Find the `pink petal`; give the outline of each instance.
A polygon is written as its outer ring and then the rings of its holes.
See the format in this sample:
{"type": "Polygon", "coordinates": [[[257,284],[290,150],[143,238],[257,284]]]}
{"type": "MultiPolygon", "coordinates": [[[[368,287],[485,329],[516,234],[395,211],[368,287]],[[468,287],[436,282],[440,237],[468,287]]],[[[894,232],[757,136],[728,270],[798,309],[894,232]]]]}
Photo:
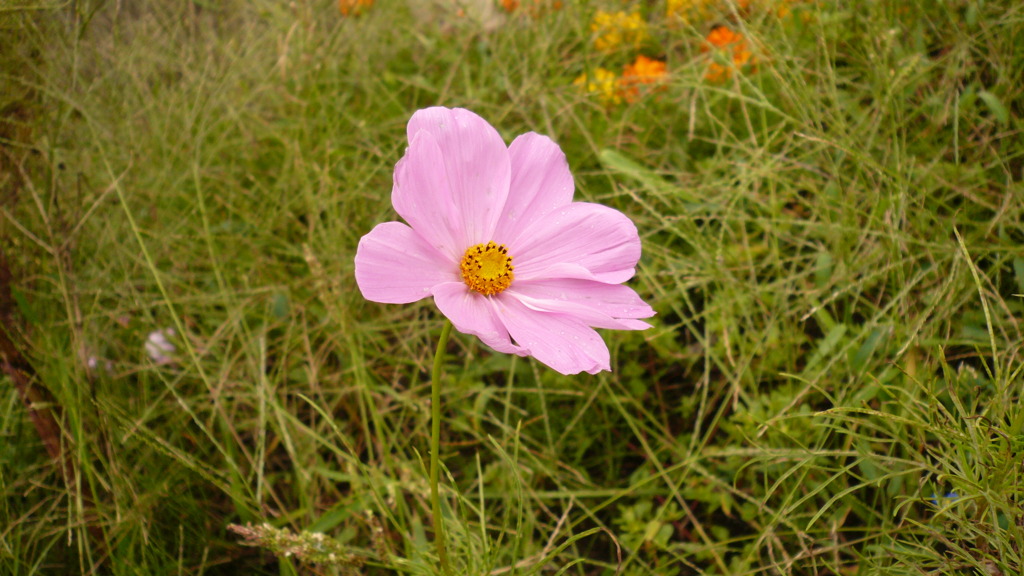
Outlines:
{"type": "Polygon", "coordinates": [[[528,307],[534,310],[571,315],[592,327],[614,329],[641,330],[651,327],[648,323],[635,319],[652,317],[655,313],[630,287],[619,284],[607,284],[590,280],[572,279],[555,279],[517,282],[506,291],[515,296],[528,307]]]}
{"type": "Polygon", "coordinates": [[[575,202],[562,209],[548,213],[531,226],[514,242],[508,245],[515,269],[515,280],[550,279],[562,277],[582,277],[575,273],[563,275],[558,271],[570,264],[569,269],[580,267],[590,272],[595,280],[607,283],[621,283],[632,277],[641,252],[640,240],[635,226],[630,219],[617,210],[598,204],[575,202]]]}
{"type": "MultiPolygon", "coordinates": [[[[439,163],[431,168],[418,162],[414,169],[435,172],[443,170],[447,178],[447,188],[422,202],[432,201],[437,196],[447,196],[460,220],[465,247],[493,240],[495,230],[508,196],[511,170],[508,149],[498,132],[482,118],[467,110],[435,107],[417,111],[408,123],[407,132],[410,144],[406,157],[419,154],[417,143],[425,133],[431,135],[440,151],[440,158],[429,153],[429,161],[439,163]]],[[[412,176],[412,165],[407,175],[412,176]]]]}
{"type": "Polygon", "coordinates": [[[364,297],[369,300],[384,303],[410,303],[430,296],[432,287],[446,282],[461,281],[458,264],[431,247],[428,242],[407,225],[397,222],[387,222],[378,225],[360,240],[355,258],[355,273],[357,284],[364,297]]]}
{"type": "Polygon", "coordinates": [[[499,319],[494,300],[470,290],[462,281],[436,285],[432,291],[435,299],[435,303],[444,315],[451,320],[455,328],[463,333],[474,335],[481,339],[485,344],[502,353],[514,353],[522,356],[526,355],[526,351],[512,343],[508,331],[499,319]]]}
{"type": "Polygon", "coordinates": [[[527,133],[516,138],[509,147],[511,170],[510,194],[494,237],[500,242],[513,242],[520,233],[544,215],[571,203],[574,191],[574,182],[564,153],[550,138],[534,133],[527,133]]]}
{"type": "Polygon", "coordinates": [[[496,306],[502,322],[515,342],[537,360],[563,374],[576,374],[584,371],[593,374],[603,370],[610,370],[610,354],[598,333],[572,316],[533,311],[513,296],[503,293],[492,300],[496,306]]]}
{"type": "Polygon", "coordinates": [[[437,250],[451,259],[462,258],[466,246],[461,217],[452,199],[448,174],[445,168],[441,149],[430,133],[422,132],[412,141],[404,157],[397,163],[393,179],[392,202],[399,215],[437,250]]]}

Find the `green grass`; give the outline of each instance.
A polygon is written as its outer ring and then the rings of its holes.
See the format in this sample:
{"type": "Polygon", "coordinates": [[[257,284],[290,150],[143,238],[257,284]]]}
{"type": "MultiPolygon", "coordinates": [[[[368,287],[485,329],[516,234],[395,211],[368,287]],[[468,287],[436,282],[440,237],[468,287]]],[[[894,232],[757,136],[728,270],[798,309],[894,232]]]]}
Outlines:
{"type": "Polygon", "coordinates": [[[10,372],[0,378],[0,574],[436,574],[426,471],[431,361],[443,319],[429,301],[403,307],[363,301],[352,277],[355,245],[376,223],[397,218],[390,205],[392,169],[405,148],[405,123],[416,109],[437,104],[470,108],[490,121],[507,139],[534,129],[560,143],[576,176],[577,198],[613,205],[636,221],[645,251],[632,286],[659,311],[651,331],[603,333],[614,358],[612,373],[563,377],[532,361],[492,353],[472,337],[455,334],[449,348],[441,455],[449,550],[458,574],[715,575],[1020,574],[1024,568],[1024,410],[1021,406],[1024,295],[1024,8],[1013,1],[947,0],[794,3],[788,16],[723,3],[703,20],[669,26],[662,2],[639,2],[652,31],[642,52],[668,61],[668,85],[638,102],[607,107],[571,85],[576,76],[601,66],[618,72],[636,53],[599,54],[590,47],[589,20],[597,8],[622,9],[618,0],[571,2],[536,19],[518,14],[487,30],[440,7],[429,20],[399,0],[380,0],[360,18],[342,18],[333,1],[73,2],[0,5],[0,243],[12,276],[2,303],[5,333],[33,382],[59,406],[70,477],[48,453],[10,372]],[[250,523],[329,534],[365,567],[310,566],[243,543],[227,526],[250,523]],[[758,64],[719,84],[705,81],[701,37],[724,22],[748,35],[758,64]],[[148,333],[175,329],[173,361],[156,364],[143,351],[148,333]]]}

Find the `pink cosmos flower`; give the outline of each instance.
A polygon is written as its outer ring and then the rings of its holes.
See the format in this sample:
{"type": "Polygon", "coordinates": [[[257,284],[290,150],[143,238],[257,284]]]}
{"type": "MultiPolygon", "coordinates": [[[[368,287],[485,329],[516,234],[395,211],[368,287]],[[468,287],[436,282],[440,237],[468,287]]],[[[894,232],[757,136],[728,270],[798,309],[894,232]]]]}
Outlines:
{"type": "Polygon", "coordinates": [[[410,303],[430,296],[459,332],[474,335],[496,351],[533,357],[562,374],[610,370],[609,350],[594,328],[641,330],[651,326],[638,319],[651,317],[655,313],[632,289],[621,284],[632,277],[642,249],[636,227],[622,212],[594,203],[573,202],[574,184],[564,153],[550,138],[532,132],[519,136],[507,147],[496,129],[469,110],[434,107],[415,112],[407,127],[409,147],[395,169],[391,203],[408,225],[392,221],[378,225],[360,240],[355,259],[355,278],[365,299],[383,303],[410,303]]]}

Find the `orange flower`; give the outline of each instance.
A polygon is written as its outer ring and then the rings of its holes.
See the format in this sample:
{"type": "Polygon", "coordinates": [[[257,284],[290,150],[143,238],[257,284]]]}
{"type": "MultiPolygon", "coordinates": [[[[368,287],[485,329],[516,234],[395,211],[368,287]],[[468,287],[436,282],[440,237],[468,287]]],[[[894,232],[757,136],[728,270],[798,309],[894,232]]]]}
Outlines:
{"type": "Polygon", "coordinates": [[[663,84],[667,75],[665,62],[639,55],[633,63],[625,67],[619,82],[622,97],[628,102],[633,103],[641,97],[641,90],[649,90],[652,86],[656,86],[660,89],[664,89],[663,84]]]}
{"type": "Polygon", "coordinates": [[[344,16],[354,16],[360,14],[365,10],[369,8],[373,5],[374,0],[338,0],[338,8],[340,13],[344,16]]]}
{"type": "MultiPolygon", "coordinates": [[[[753,0],[732,0],[728,3],[724,0],[666,0],[666,16],[670,25],[677,24],[698,25],[702,22],[711,21],[724,18],[730,18],[734,15],[733,8],[741,15],[745,14],[751,11],[753,0]]],[[[776,0],[755,0],[760,3],[772,2],[776,0]]]]}
{"type": "MultiPolygon", "coordinates": [[[[745,42],[743,35],[733,31],[729,28],[725,26],[716,26],[708,35],[705,39],[707,43],[716,48],[723,48],[733,44],[745,42]]],[[[703,50],[706,51],[707,47],[703,50]]]]}
{"type": "Polygon", "coordinates": [[[732,67],[728,67],[712,60],[705,75],[706,80],[713,82],[719,82],[731,77],[733,67],[738,69],[748,64],[753,65],[754,61],[746,39],[742,34],[735,32],[725,26],[718,26],[711,31],[705,39],[705,43],[701,48],[702,53],[713,50],[717,53],[726,55],[727,59],[732,61],[732,67]]]}
{"type": "MultiPolygon", "coordinates": [[[[544,14],[547,10],[556,11],[562,9],[562,2],[559,0],[529,0],[525,8],[531,17],[538,18],[544,14]]],[[[511,13],[519,9],[523,3],[518,0],[501,0],[501,4],[505,11],[511,13]]]]}

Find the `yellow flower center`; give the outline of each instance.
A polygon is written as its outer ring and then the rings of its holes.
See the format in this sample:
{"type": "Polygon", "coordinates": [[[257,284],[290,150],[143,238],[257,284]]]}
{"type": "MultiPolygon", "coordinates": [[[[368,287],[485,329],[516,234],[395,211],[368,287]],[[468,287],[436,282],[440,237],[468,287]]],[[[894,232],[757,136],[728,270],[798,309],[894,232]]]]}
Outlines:
{"type": "Polygon", "coordinates": [[[461,273],[464,281],[469,288],[481,294],[488,296],[500,293],[506,289],[514,279],[512,259],[504,245],[497,245],[492,241],[485,244],[478,244],[467,249],[460,265],[461,273]]]}

